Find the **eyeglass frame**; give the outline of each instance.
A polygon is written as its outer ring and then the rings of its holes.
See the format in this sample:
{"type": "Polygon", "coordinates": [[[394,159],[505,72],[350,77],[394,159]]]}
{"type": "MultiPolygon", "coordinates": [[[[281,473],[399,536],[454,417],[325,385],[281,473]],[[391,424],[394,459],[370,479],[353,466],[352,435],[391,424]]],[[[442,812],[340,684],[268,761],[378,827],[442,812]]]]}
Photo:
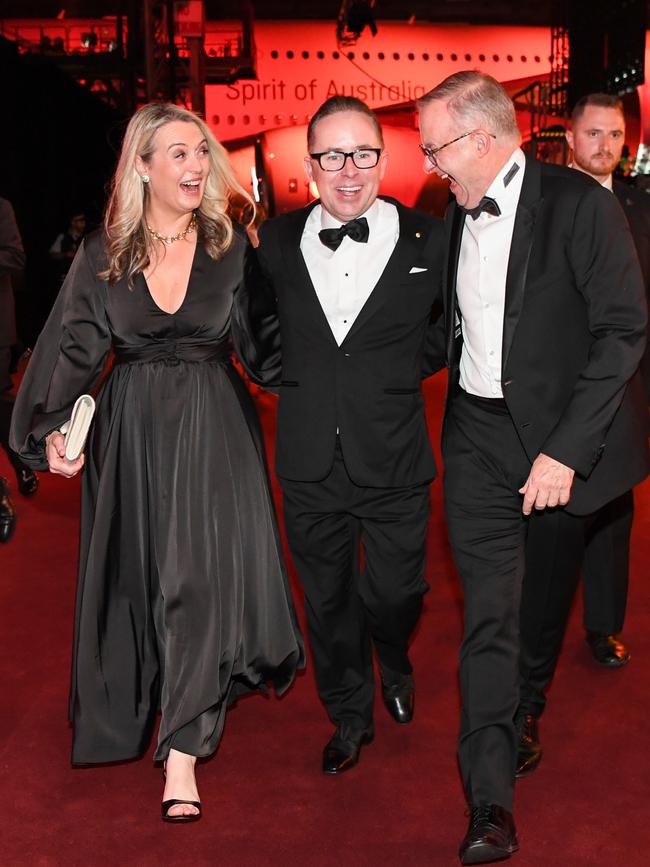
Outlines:
{"type": "MultiPolygon", "coordinates": [[[[446,143],[438,147],[434,148],[427,147],[420,143],[419,147],[423,154],[431,163],[434,167],[438,167],[437,155],[440,151],[454,143],[471,135],[478,132],[486,132],[480,128],[476,128],[460,135],[446,143]]],[[[496,140],[497,136],[494,134],[487,132],[488,135],[496,140]]]]}
{"type": "Polygon", "coordinates": [[[317,160],[321,170],[328,172],[336,172],[344,169],[348,158],[352,159],[353,164],[356,168],[361,170],[375,168],[378,164],[383,148],[365,147],[360,147],[351,152],[344,152],[332,149],[324,152],[314,153],[310,153],[309,158],[317,160]],[[343,165],[339,168],[335,169],[328,169],[323,166],[320,158],[329,154],[337,154],[344,157],[343,165]],[[376,162],[371,166],[358,166],[354,159],[354,155],[360,152],[373,152],[377,158],[376,162]]]}

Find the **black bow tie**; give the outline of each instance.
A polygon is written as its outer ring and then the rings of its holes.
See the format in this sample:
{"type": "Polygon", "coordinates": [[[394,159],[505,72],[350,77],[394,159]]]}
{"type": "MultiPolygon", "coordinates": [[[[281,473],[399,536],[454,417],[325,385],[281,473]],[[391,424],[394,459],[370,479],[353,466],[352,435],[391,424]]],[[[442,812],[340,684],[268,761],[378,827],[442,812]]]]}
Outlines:
{"type": "Polygon", "coordinates": [[[332,250],[337,250],[346,235],[355,241],[362,243],[367,243],[369,235],[369,228],[367,220],[364,216],[350,221],[346,223],[337,229],[324,229],[319,232],[319,237],[322,243],[332,250]]]}
{"type": "Polygon", "coordinates": [[[469,209],[464,209],[467,215],[468,215],[474,220],[478,219],[479,216],[483,211],[493,216],[499,216],[501,213],[500,209],[496,201],[490,197],[484,196],[476,207],[469,209]]]}

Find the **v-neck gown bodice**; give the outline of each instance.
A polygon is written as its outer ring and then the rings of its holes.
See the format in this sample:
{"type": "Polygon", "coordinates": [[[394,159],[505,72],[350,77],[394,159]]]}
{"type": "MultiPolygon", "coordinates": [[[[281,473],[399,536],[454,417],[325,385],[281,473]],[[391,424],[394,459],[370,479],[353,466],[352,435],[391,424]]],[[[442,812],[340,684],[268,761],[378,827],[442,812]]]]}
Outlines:
{"type": "Polygon", "coordinates": [[[111,287],[96,276],[105,263],[100,235],[88,237],[79,251],[34,352],[15,406],[13,440],[23,458],[36,469],[46,469],[42,437],[67,419],[76,397],[97,385],[111,349],[115,358],[97,396],[97,410],[87,448],[82,484],[81,542],[70,711],[74,726],[73,762],[92,763],[132,758],[146,751],[160,707],[161,715],[156,758],[165,758],[171,746],[193,755],[209,755],[218,744],[229,699],[272,680],[279,691],[285,690],[305,658],[283,563],[257,418],[246,389],[230,361],[231,308],[242,274],[244,242],[240,235],[224,258],[216,263],[197,245],[185,299],[174,315],[157,307],[141,273],[131,289],[123,279],[111,287]]]}

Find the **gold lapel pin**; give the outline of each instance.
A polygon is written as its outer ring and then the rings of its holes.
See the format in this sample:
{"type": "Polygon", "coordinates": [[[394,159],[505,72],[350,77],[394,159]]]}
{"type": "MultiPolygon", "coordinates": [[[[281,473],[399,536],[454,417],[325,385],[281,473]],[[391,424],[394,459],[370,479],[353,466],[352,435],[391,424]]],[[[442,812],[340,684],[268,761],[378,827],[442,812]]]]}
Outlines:
{"type": "Polygon", "coordinates": [[[416,238],[420,238],[421,237],[421,233],[420,232],[416,232],[415,235],[416,238]]]}

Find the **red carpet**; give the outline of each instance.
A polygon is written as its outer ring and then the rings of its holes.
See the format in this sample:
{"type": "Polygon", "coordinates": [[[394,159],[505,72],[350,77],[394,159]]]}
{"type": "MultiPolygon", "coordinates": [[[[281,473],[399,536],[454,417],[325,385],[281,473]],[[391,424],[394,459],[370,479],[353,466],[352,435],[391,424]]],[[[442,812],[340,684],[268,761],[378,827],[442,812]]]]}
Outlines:
{"type": "MultiPolygon", "coordinates": [[[[139,762],[74,771],[69,765],[70,737],[66,714],[77,534],[78,484],[43,474],[39,494],[31,501],[15,495],[19,521],[14,539],[0,549],[1,675],[1,864],[10,867],[93,867],[97,865],[220,865],[230,867],[434,867],[459,864],[455,851],[467,825],[455,758],[458,705],[456,659],[461,627],[459,590],[446,546],[439,481],[434,485],[428,578],[431,588],[412,652],[418,688],[415,721],[405,728],[395,725],[379,702],[376,711],[377,736],[354,771],[340,778],[325,778],[319,770],[320,753],[332,730],[317,699],[311,669],[301,676],[285,699],[246,698],[230,712],[219,754],[199,768],[198,779],[205,817],[198,825],[168,826],[159,821],[160,771],[151,767],[151,754],[139,762]]],[[[518,867],[646,866],[650,848],[648,730],[647,714],[650,688],[650,586],[646,578],[650,556],[650,484],[638,490],[629,609],[625,633],[634,658],[624,671],[601,670],[589,658],[580,627],[581,603],[576,606],[541,731],[546,754],[537,773],[518,784],[516,811],[521,850],[510,862],[518,867]]],[[[439,377],[428,385],[432,438],[437,439],[443,383],[439,377]]],[[[271,397],[260,402],[268,433],[273,423],[271,397]]],[[[13,481],[12,470],[1,453],[0,473],[13,481]]]]}

